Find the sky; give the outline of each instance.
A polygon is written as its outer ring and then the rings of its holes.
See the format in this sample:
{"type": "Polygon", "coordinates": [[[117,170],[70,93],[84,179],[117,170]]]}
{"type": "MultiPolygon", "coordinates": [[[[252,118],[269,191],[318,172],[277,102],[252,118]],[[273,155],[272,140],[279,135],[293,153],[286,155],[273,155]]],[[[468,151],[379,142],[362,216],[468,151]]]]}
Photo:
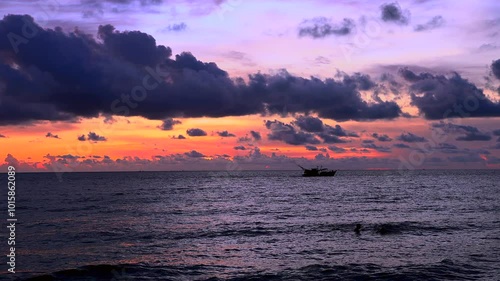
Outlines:
{"type": "Polygon", "coordinates": [[[0,166],[15,165],[20,172],[55,172],[59,174],[82,171],[243,170],[289,170],[304,166],[322,165],[334,169],[499,169],[500,163],[500,1],[452,1],[418,0],[400,1],[312,0],[308,1],[288,0],[253,1],[241,0],[68,0],[23,1],[5,0],[0,3],[0,23],[0,166]]]}

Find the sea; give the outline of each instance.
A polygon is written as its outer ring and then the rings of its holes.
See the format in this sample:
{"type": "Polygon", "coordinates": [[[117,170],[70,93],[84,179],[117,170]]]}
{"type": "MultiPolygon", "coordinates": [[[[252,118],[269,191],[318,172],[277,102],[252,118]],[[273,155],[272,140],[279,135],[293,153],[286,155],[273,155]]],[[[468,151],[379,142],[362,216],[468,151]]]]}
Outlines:
{"type": "MultiPolygon", "coordinates": [[[[500,280],[500,170],[339,171],[335,177],[304,178],[299,171],[147,172],[87,173],[52,173],[16,173],[16,273],[8,273],[7,189],[0,196],[4,208],[0,238],[1,259],[0,280],[231,280],[500,280]],[[358,223],[362,226],[359,232],[354,231],[358,223]]],[[[6,174],[1,184],[7,187],[6,174]]]]}

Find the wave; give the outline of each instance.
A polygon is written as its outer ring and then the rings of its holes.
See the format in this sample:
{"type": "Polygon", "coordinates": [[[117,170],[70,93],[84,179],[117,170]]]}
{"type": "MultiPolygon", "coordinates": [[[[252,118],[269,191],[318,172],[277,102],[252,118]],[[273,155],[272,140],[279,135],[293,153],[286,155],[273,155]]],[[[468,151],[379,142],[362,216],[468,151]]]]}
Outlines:
{"type": "Polygon", "coordinates": [[[396,222],[394,223],[388,223],[376,224],[372,225],[373,230],[377,233],[382,235],[401,234],[405,233],[410,234],[418,234],[420,235],[426,232],[430,233],[455,231],[460,230],[465,228],[448,225],[433,225],[424,223],[416,222],[396,222]]]}
{"type": "MultiPolygon", "coordinates": [[[[269,225],[265,226],[249,227],[234,226],[234,228],[229,225],[225,225],[223,229],[219,228],[212,229],[199,232],[186,232],[179,235],[173,235],[169,234],[161,238],[169,238],[177,240],[183,239],[202,238],[211,238],[225,236],[245,237],[266,236],[277,234],[287,234],[296,233],[311,234],[317,232],[323,233],[328,232],[354,232],[357,223],[321,223],[319,224],[293,225],[281,226],[278,227],[269,225]]],[[[432,233],[456,231],[462,230],[468,227],[467,225],[459,227],[445,224],[441,225],[419,222],[404,221],[404,222],[368,223],[362,223],[361,233],[372,235],[399,235],[403,234],[418,235],[422,235],[428,233],[432,233]]]]}
{"type": "MultiPolygon", "coordinates": [[[[421,222],[404,221],[402,222],[367,223],[361,222],[361,233],[369,234],[388,235],[408,234],[421,235],[426,233],[447,232],[461,230],[467,228],[467,226],[457,227],[458,226],[444,224],[440,225],[421,222]]],[[[341,223],[335,224],[324,223],[310,226],[304,231],[321,232],[330,232],[334,231],[345,232],[353,232],[356,226],[356,223],[341,223]]]]}
{"type": "Polygon", "coordinates": [[[412,265],[392,267],[385,267],[374,264],[356,264],[336,265],[314,264],[294,269],[287,269],[276,272],[268,272],[256,271],[252,274],[247,267],[239,272],[230,267],[201,265],[189,266],[152,266],[127,264],[123,265],[89,265],[78,268],[65,270],[43,275],[15,280],[38,281],[54,281],[65,280],[69,281],[84,280],[100,281],[109,280],[119,281],[124,280],[200,280],[211,281],[284,280],[402,280],[476,280],[480,279],[487,280],[491,277],[496,277],[494,272],[487,274],[485,269],[466,264],[457,263],[447,259],[438,263],[425,265],[412,265]]]}
{"type": "Polygon", "coordinates": [[[53,212],[57,213],[64,212],[71,212],[84,211],[95,210],[101,208],[102,208],[102,206],[96,205],[86,205],[88,206],[77,207],[73,207],[61,208],[49,209],[45,211],[48,212],[53,212]]]}

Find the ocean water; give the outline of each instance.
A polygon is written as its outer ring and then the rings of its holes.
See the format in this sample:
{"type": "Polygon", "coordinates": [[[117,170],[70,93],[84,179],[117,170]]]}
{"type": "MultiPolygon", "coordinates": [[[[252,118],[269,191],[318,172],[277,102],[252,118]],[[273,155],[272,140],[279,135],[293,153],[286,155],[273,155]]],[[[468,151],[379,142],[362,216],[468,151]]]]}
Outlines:
{"type": "MultiPolygon", "coordinates": [[[[66,173],[60,183],[54,174],[17,174],[17,247],[16,274],[7,273],[6,257],[1,270],[0,280],[296,280],[500,280],[500,171],[482,170],[458,171],[339,171],[336,177],[300,178],[300,171],[222,172],[66,173]],[[357,223],[363,225],[360,234],[353,232],[357,223]]],[[[7,254],[7,233],[4,220],[1,250],[7,254]]],[[[6,194],[1,194],[0,200],[6,202],[6,194]]]]}

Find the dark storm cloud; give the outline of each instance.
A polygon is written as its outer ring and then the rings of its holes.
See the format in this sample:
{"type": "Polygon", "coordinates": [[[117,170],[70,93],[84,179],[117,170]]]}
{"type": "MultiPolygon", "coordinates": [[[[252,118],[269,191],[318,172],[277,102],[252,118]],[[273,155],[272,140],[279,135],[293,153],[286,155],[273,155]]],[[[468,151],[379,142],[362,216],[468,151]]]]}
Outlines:
{"type": "Polygon", "coordinates": [[[295,112],[316,112],[319,117],[343,121],[352,120],[389,119],[397,117],[401,115],[401,110],[395,102],[381,102],[369,104],[361,99],[357,84],[352,81],[345,81],[341,82],[330,79],[324,81],[314,78],[310,80],[301,78],[295,78],[293,83],[290,86],[290,93],[288,96],[289,100],[293,100],[293,104],[301,104],[296,109],[289,105],[288,110],[295,112]],[[308,98],[301,92],[306,89],[309,89],[309,93],[308,98]]]}
{"type": "Polygon", "coordinates": [[[306,36],[314,38],[322,38],[333,35],[338,36],[343,36],[351,34],[355,28],[355,24],[354,20],[346,18],[338,24],[332,23],[330,19],[323,17],[319,17],[303,21],[299,27],[298,33],[301,38],[306,36]]]}
{"type": "Polygon", "coordinates": [[[443,132],[450,133],[465,132],[472,133],[479,132],[479,129],[476,127],[465,125],[458,125],[453,123],[441,121],[439,122],[430,124],[432,128],[438,128],[442,130],[443,132]]]}
{"type": "Polygon", "coordinates": [[[382,73],[380,77],[380,81],[383,82],[378,86],[382,86],[382,89],[386,89],[393,93],[393,94],[398,95],[400,94],[402,86],[402,84],[396,80],[396,79],[393,74],[387,73],[382,73]]]}
{"type": "Polygon", "coordinates": [[[374,138],[378,140],[378,141],[385,142],[389,142],[393,140],[388,136],[389,135],[383,134],[381,135],[377,133],[373,133],[372,136],[374,138]]]}
{"type": "Polygon", "coordinates": [[[350,142],[344,138],[354,137],[358,139],[359,135],[353,132],[349,132],[345,130],[339,125],[335,125],[335,127],[333,127],[329,125],[324,125],[323,127],[323,131],[319,133],[316,133],[318,137],[322,138],[324,143],[345,143],[350,142]]]}
{"type": "Polygon", "coordinates": [[[324,124],[322,120],[316,117],[310,116],[299,116],[291,123],[302,130],[311,133],[315,133],[322,138],[329,139],[330,136],[343,137],[360,137],[356,133],[347,131],[343,129],[340,125],[336,125],[333,127],[329,125],[324,124]]]}
{"type": "Polygon", "coordinates": [[[318,118],[310,116],[300,116],[296,118],[296,119],[293,123],[298,126],[301,130],[303,130],[307,132],[322,132],[324,129],[322,120],[318,118]]]}
{"type": "Polygon", "coordinates": [[[407,25],[409,22],[410,15],[409,11],[405,10],[403,11],[397,2],[393,2],[395,3],[383,4],[381,7],[381,17],[383,21],[387,22],[391,22],[402,25],[407,25]]]}
{"type": "Polygon", "coordinates": [[[187,157],[194,158],[200,158],[205,157],[205,155],[197,151],[193,150],[192,151],[184,153],[187,157]]]}
{"type": "Polygon", "coordinates": [[[393,145],[393,147],[405,149],[405,148],[409,148],[411,147],[407,145],[402,143],[397,143],[393,145]]]}
{"type": "Polygon", "coordinates": [[[161,32],[178,32],[186,30],[187,26],[184,22],[183,22],[176,24],[172,24],[161,30],[161,32]]]}
{"type": "Polygon", "coordinates": [[[320,117],[341,121],[358,120],[392,119],[401,116],[401,108],[394,102],[383,102],[369,103],[363,100],[359,91],[373,86],[368,77],[358,74],[351,76],[346,75],[340,80],[332,79],[304,78],[291,75],[285,70],[272,75],[258,73],[250,75],[246,83],[242,78],[232,79],[214,63],[205,63],[198,60],[191,53],[182,53],[172,58],[172,49],[158,44],[152,36],[138,31],[119,32],[111,25],[99,26],[98,39],[77,30],[66,34],[60,29],[44,29],[36,24],[30,16],[9,15],[0,20],[0,83],[5,86],[0,89],[0,125],[27,123],[40,120],[59,121],[71,121],[80,117],[89,118],[103,115],[140,116],[154,120],[181,117],[219,117],[282,112],[285,108],[288,114],[302,114],[315,113],[320,117]]]}
{"type": "Polygon", "coordinates": [[[60,30],[43,29],[34,23],[32,17],[9,15],[0,21],[0,49],[2,53],[0,60],[0,79],[7,86],[0,94],[4,98],[0,108],[0,123],[14,124],[34,120],[73,120],[75,116],[95,117],[101,113],[114,113],[111,108],[112,101],[121,95],[117,92],[129,92],[137,80],[131,84],[126,82],[138,77],[138,68],[131,63],[151,63],[168,55],[170,51],[162,46],[156,46],[155,40],[151,36],[138,32],[115,33],[112,26],[100,26],[98,35],[104,42],[99,44],[91,37],[78,31],[66,35],[60,30]],[[15,63],[17,67],[13,68],[11,63],[15,63]],[[126,88],[119,87],[126,84],[126,88]]]}
{"type": "Polygon", "coordinates": [[[369,75],[357,72],[350,76],[346,74],[343,75],[343,80],[345,84],[353,84],[357,85],[357,89],[360,90],[365,91],[370,90],[376,87],[377,85],[371,78],[369,75]]]}
{"type": "Polygon", "coordinates": [[[90,132],[87,134],[87,138],[85,135],[81,135],[76,138],[80,141],[84,141],[88,140],[93,142],[106,141],[107,141],[107,139],[106,137],[97,135],[95,132],[90,132]]]}
{"type": "Polygon", "coordinates": [[[493,135],[498,136],[500,136],[500,128],[499,130],[495,130],[491,133],[493,133],[493,135]]]}
{"type": "Polygon", "coordinates": [[[192,137],[196,137],[207,136],[207,134],[204,130],[197,128],[191,128],[193,129],[189,129],[186,131],[187,135],[191,136],[192,137]]]}
{"type": "Polygon", "coordinates": [[[373,143],[363,143],[362,146],[363,148],[367,148],[375,150],[379,152],[387,153],[391,152],[391,151],[390,147],[380,146],[377,145],[373,143]]]}
{"type": "Polygon", "coordinates": [[[427,22],[428,23],[416,25],[414,28],[414,31],[418,32],[432,30],[441,27],[444,23],[444,18],[441,16],[436,16],[427,22]]]}
{"type": "Polygon", "coordinates": [[[233,134],[228,132],[229,131],[220,131],[222,132],[217,132],[218,136],[223,137],[235,137],[237,136],[233,134]]]}
{"type": "Polygon", "coordinates": [[[339,125],[332,126],[324,124],[322,120],[316,117],[308,116],[298,116],[291,124],[287,124],[277,121],[266,121],[266,127],[272,131],[272,134],[268,135],[269,139],[281,140],[287,143],[296,145],[303,144],[317,144],[321,142],[317,137],[321,138],[324,143],[347,143],[348,141],[343,138],[358,137],[360,136],[355,133],[346,131],[339,125]]]}
{"type": "Polygon", "coordinates": [[[409,82],[415,82],[426,79],[432,79],[434,76],[430,73],[424,72],[417,74],[414,72],[405,67],[401,68],[398,67],[400,66],[395,66],[399,68],[398,73],[399,71],[399,75],[409,82]]]}
{"type": "Polygon", "coordinates": [[[428,140],[423,137],[418,136],[412,133],[408,132],[409,133],[402,133],[399,137],[398,135],[397,140],[409,143],[416,143],[427,142],[428,140]]]}
{"type": "Polygon", "coordinates": [[[165,120],[164,118],[162,125],[161,125],[158,127],[162,130],[173,130],[173,126],[179,124],[183,123],[182,122],[178,120],[175,120],[171,118],[166,118],[165,120]]]}
{"type": "Polygon", "coordinates": [[[322,138],[324,143],[329,143],[327,144],[336,143],[347,143],[348,141],[344,139],[337,137],[339,136],[324,134],[326,133],[321,133],[317,135],[321,138],[322,138]]]}
{"type": "Polygon", "coordinates": [[[7,154],[7,155],[4,161],[5,162],[15,167],[19,167],[20,162],[12,155],[11,154],[7,154]]]}
{"type": "Polygon", "coordinates": [[[53,157],[58,158],[69,160],[74,160],[82,158],[86,158],[84,157],[76,156],[69,154],[65,154],[67,155],[58,155],[53,157]]]}
{"type": "Polygon", "coordinates": [[[444,133],[464,133],[465,135],[457,137],[456,140],[461,141],[488,141],[492,139],[491,135],[485,132],[480,131],[478,128],[472,126],[462,125],[457,125],[452,123],[446,122],[441,121],[441,122],[431,124],[432,128],[437,128],[441,129],[444,133]]]}
{"type": "Polygon", "coordinates": [[[337,153],[344,153],[346,152],[346,148],[345,150],[344,148],[332,145],[328,146],[328,148],[329,150],[334,152],[337,153]]]}
{"type": "Polygon", "coordinates": [[[122,32],[116,31],[112,25],[100,25],[98,31],[98,37],[103,40],[104,46],[116,56],[135,64],[142,65],[156,65],[157,62],[171,56],[172,53],[170,48],[167,48],[161,45],[157,47],[156,40],[150,35],[137,31],[128,31],[122,32]]]}
{"type": "Polygon", "coordinates": [[[435,75],[428,73],[423,73],[417,74],[405,68],[400,70],[400,74],[406,81],[410,82],[409,89],[412,105],[416,106],[426,119],[435,120],[456,117],[464,118],[467,117],[495,117],[500,116],[500,103],[491,100],[479,89],[475,85],[464,79],[458,73],[454,73],[449,77],[442,75],[435,75]]]}
{"type": "Polygon", "coordinates": [[[371,151],[365,148],[361,149],[355,148],[351,148],[350,151],[353,152],[365,153],[369,153],[371,151]]]}
{"type": "Polygon", "coordinates": [[[320,140],[317,139],[314,134],[298,131],[291,125],[275,120],[270,122],[269,120],[264,123],[267,129],[271,130],[271,133],[267,135],[269,140],[277,140],[282,141],[288,144],[294,145],[315,144],[319,144],[320,140]]]}
{"type": "Polygon", "coordinates": [[[251,136],[252,136],[255,141],[260,141],[262,138],[259,132],[255,131],[251,130],[253,131],[250,131],[251,136]]]}
{"type": "Polygon", "coordinates": [[[48,132],[45,137],[52,138],[60,139],[58,135],[55,135],[50,132],[48,132]]]}
{"type": "Polygon", "coordinates": [[[94,132],[89,132],[87,136],[87,139],[90,141],[96,142],[101,141],[107,141],[107,140],[104,136],[100,136],[98,135],[94,132]]]}
{"type": "Polygon", "coordinates": [[[316,151],[319,149],[315,146],[309,145],[307,145],[305,146],[306,150],[311,151],[316,151]]]}
{"type": "Polygon", "coordinates": [[[500,59],[496,59],[498,60],[493,61],[491,67],[492,72],[495,77],[500,80],[500,59]]]}
{"type": "Polygon", "coordinates": [[[343,137],[359,137],[359,135],[353,132],[349,132],[345,130],[339,125],[335,125],[335,127],[329,126],[330,125],[325,125],[325,128],[324,133],[329,135],[343,137]]]}
{"type": "MultiPolygon", "coordinates": [[[[198,60],[190,52],[184,52],[179,55],[175,55],[175,60],[166,60],[165,65],[168,70],[173,71],[172,75],[177,74],[184,71],[189,70],[188,73],[184,73],[182,77],[177,78],[189,79],[191,75],[198,80],[193,80],[188,82],[197,83],[225,83],[229,82],[223,79],[228,77],[227,72],[221,69],[213,62],[207,63],[202,62],[198,60]],[[221,81],[217,80],[213,80],[212,78],[217,78],[222,79],[221,81]],[[206,73],[210,75],[209,77],[205,77],[206,73]]],[[[177,77],[169,77],[167,78],[173,79],[177,77]]],[[[187,86],[186,84],[181,86],[187,86]]],[[[212,86],[217,86],[215,85],[209,85],[212,86]]],[[[229,86],[227,85],[221,85],[224,86],[229,86]]]]}
{"type": "Polygon", "coordinates": [[[320,161],[324,161],[330,159],[330,157],[328,153],[325,155],[321,153],[320,153],[315,156],[315,160],[320,161]]]}

